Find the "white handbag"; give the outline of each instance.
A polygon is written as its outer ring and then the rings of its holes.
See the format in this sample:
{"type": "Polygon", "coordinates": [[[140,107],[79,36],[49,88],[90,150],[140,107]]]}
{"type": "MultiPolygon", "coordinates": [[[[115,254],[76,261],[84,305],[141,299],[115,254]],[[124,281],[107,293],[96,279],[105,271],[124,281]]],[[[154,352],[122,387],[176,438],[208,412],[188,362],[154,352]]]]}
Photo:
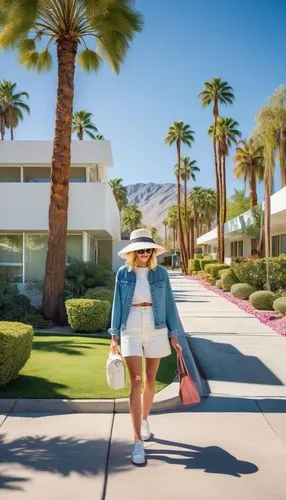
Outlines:
{"type": "Polygon", "coordinates": [[[119,354],[113,354],[111,351],[107,359],[106,368],[106,372],[107,382],[110,387],[115,390],[122,389],[125,384],[125,366],[124,362],[122,358],[119,354]]]}

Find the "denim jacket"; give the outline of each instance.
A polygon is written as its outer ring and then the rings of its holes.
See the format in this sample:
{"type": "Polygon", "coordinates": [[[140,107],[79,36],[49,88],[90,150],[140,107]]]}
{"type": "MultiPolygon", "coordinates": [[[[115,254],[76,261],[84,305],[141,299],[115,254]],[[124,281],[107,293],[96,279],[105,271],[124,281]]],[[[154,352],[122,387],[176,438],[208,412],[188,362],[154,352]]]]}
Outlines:
{"type": "MultiPolygon", "coordinates": [[[[179,325],[178,314],[171,287],[167,270],[162,266],[158,265],[155,269],[148,271],[148,279],[150,286],[155,327],[157,329],[168,328],[168,336],[178,335],[179,325]]],[[[108,331],[111,335],[118,336],[121,330],[125,330],[127,321],[131,307],[136,283],[136,274],[133,270],[129,271],[127,264],[117,270],[114,295],[112,310],[111,325],[108,331]]]]}

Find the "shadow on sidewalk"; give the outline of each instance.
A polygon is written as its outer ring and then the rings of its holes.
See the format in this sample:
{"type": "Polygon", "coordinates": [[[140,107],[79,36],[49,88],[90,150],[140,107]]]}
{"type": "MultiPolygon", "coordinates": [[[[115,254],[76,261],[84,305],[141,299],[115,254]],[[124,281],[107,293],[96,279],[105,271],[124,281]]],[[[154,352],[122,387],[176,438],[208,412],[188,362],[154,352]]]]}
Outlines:
{"type": "Polygon", "coordinates": [[[153,442],[169,447],[174,447],[174,449],[166,448],[158,449],[146,448],[146,454],[148,461],[154,460],[158,460],[175,465],[182,465],[186,469],[202,469],[205,473],[222,474],[237,477],[239,478],[246,474],[252,474],[258,472],[258,467],[254,464],[250,462],[239,460],[219,446],[213,446],[201,447],[194,445],[190,445],[183,443],[155,438],[153,438],[153,442]]]}
{"type": "MultiPolygon", "coordinates": [[[[17,438],[11,441],[5,440],[5,433],[0,436],[0,446],[1,452],[0,489],[25,491],[24,485],[33,479],[29,477],[29,470],[48,472],[67,477],[74,473],[80,474],[84,476],[94,476],[100,472],[104,474],[105,472],[108,453],[109,440],[101,439],[89,439],[59,436],[49,438],[45,436],[26,436],[17,438]],[[23,466],[25,473],[25,477],[21,476],[21,473],[14,476],[12,475],[13,465],[16,465],[16,470],[19,470],[18,465],[23,466]]],[[[122,457],[130,455],[130,443],[124,441],[116,443],[122,457]]],[[[117,462],[113,466],[114,472],[123,471],[130,467],[129,460],[117,462]]]]}

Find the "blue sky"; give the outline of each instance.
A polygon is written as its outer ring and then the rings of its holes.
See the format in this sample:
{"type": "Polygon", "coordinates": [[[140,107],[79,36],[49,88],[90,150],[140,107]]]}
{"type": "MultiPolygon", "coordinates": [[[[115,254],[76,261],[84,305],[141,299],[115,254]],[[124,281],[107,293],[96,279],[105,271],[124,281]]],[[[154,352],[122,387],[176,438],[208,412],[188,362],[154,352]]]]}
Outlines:
{"type": "MultiPolygon", "coordinates": [[[[247,137],[254,127],[256,114],[279,85],[286,82],[285,54],[286,50],[286,2],[282,0],[204,0],[136,0],[135,5],[144,15],[145,25],[142,33],[138,35],[132,45],[119,75],[115,74],[106,63],[97,75],[88,75],[78,68],[76,72],[75,99],[74,109],[86,109],[94,113],[94,122],[105,137],[111,140],[115,165],[110,171],[110,177],[122,177],[125,184],[140,182],[174,182],[173,169],[176,159],[175,149],[163,145],[168,128],[174,120],[182,120],[188,123],[195,132],[195,142],[190,151],[185,148],[184,153],[196,160],[201,170],[197,177],[197,184],[204,186],[214,186],[212,146],[206,131],[212,120],[212,108],[202,109],[197,96],[206,81],[218,76],[229,82],[236,94],[235,105],[221,108],[221,115],[230,116],[239,122],[243,136],[247,137]]],[[[16,81],[20,90],[26,90],[30,95],[31,115],[17,128],[15,139],[49,139],[53,138],[56,88],[56,71],[40,75],[22,68],[13,52],[0,53],[1,77],[16,81]]],[[[228,194],[241,185],[232,176],[233,163],[230,156],[227,165],[227,182],[228,194]]],[[[276,176],[276,188],[278,188],[278,176],[276,176]]]]}

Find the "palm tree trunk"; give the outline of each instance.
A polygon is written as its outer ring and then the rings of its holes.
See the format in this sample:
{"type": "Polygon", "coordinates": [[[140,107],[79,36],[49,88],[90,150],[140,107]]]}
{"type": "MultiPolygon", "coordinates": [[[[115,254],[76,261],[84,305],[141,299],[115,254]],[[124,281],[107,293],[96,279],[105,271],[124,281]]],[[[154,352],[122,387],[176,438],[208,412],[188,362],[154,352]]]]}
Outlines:
{"type": "Polygon", "coordinates": [[[286,184],[286,153],[285,148],[286,146],[283,132],[281,132],[282,137],[280,137],[278,153],[279,158],[280,170],[280,178],[281,188],[283,188],[286,184]]]}
{"type": "Polygon", "coordinates": [[[271,194],[271,189],[270,182],[266,179],[265,186],[265,191],[264,208],[265,212],[264,217],[264,223],[265,245],[265,258],[267,259],[270,257],[271,253],[271,245],[270,228],[270,224],[271,202],[270,198],[271,194]]]}
{"type": "Polygon", "coordinates": [[[214,104],[214,112],[213,110],[214,118],[214,126],[213,141],[213,145],[215,165],[216,188],[216,208],[217,228],[217,232],[218,254],[218,259],[220,263],[221,261],[221,233],[220,226],[221,228],[220,217],[220,191],[221,193],[220,184],[220,180],[218,164],[217,155],[217,141],[216,134],[217,129],[218,107],[216,101],[214,104]]]}
{"type": "Polygon", "coordinates": [[[174,227],[172,228],[173,232],[173,243],[174,253],[176,249],[176,236],[175,229],[174,227]]]}
{"type": "Polygon", "coordinates": [[[187,208],[187,179],[185,174],[184,183],[184,199],[185,219],[185,225],[187,244],[187,263],[190,258],[190,235],[189,222],[187,208]]]}
{"type": "Polygon", "coordinates": [[[15,140],[14,139],[13,128],[11,125],[10,129],[11,141],[15,140]]]}
{"type": "Polygon", "coordinates": [[[250,199],[250,207],[251,209],[255,207],[257,204],[257,198],[256,179],[254,169],[253,170],[252,168],[251,173],[249,180],[250,199]]]}
{"type": "Polygon", "coordinates": [[[194,220],[191,216],[190,221],[190,258],[192,259],[194,258],[195,244],[194,230],[195,230],[194,224],[194,220]]]}
{"type": "Polygon", "coordinates": [[[181,213],[181,206],[180,175],[181,156],[180,145],[180,141],[177,141],[177,147],[178,165],[178,169],[179,171],[177,177],[177,199],[178,213],[179,231],[180,249],[181,257],[182,269],[184,274],[186,274],[186,251],[184,238],[182,222],[181,213]]]}
{"type": "Polygon", "coordinates": [[[226,155],[222,154],[219,161],[220,165],[220,169],[221,191],[221,244],[221,260],[222,264],[224,262],[225,254],[225,243],[224,226],[226,219],[226,183],[225,162],[225,156],[226,155]]]}
{"type": "Polygon", "coordinates": [[[62,36],[58,39],[57,46],[58,68],[58,77],[57,100],[55,134],[53,148],[50,201],[49,212],[49,232],[43,295],[43,312],[45,317],[52,320],[57,324],[62,325],[66,324],[66,315],[64,301],[66,247],[68,212],[68,197],[69,191],[71,135],[74,88],[75,61],[77,50],[77,42],[71,38],[62,36]]]}

